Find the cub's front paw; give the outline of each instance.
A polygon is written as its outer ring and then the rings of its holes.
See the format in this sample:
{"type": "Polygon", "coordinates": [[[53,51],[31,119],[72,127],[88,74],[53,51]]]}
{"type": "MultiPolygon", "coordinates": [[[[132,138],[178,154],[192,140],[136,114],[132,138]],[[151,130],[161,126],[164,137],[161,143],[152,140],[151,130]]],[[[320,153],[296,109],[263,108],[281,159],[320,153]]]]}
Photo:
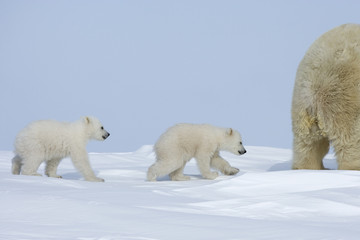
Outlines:
{"type": "Polygon", "coordinates": [[[55,174],[51,174],[47,173],[45,174],[49,177],[56,178],[62,178],[62,176],[55,174]]]}
{"type": "Polygon", "coordinates": [[[227,175],[234,175],[238,173],[239,171],[239,169],[234,167],[230,167],[230,168],[225,169],[224,174],[227,175]]]}

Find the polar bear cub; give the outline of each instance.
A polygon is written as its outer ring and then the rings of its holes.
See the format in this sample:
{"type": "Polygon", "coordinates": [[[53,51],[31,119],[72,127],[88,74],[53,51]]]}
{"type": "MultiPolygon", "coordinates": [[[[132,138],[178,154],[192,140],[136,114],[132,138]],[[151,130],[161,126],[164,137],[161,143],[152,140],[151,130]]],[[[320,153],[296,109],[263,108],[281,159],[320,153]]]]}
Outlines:
{"type": "Polygon", "coordinates": [[[21,131],[18,134],[15,141],[15,156],[12,161],[12,174],[18,174],[40,176],[42,175],[36,172],[42,162],[46,162],[45,174],[50,177],[62,178],[56,174],[58,165],[63,158],[70,157],[74,165],[81,173],[86,180],[99,182],[104,181],[104,179],[96,177],[90,165],[86,148],[87,143],[89,139],[104,140],[110,135],[104,128],[98,119],[94,117],[83,117],[81,120],[69,123],[47,120],[36,121],[31,123],[21,131]]]}
{"type": "Polygon", "coordinates": [[[187,162],[193,158],[197,160],[198,167],[202,175],[206,179],[214,179],[218,176],[218,172],[213,172],[209,169],[213,168],[226,175],[233,175],[238,173],[239,169],[230,166],[230,164],[219,155],[219,151],[227,151],[237,155],[241,155],[247,152],[242,143],[241,135],[236,131],[230,128],[221,128],[205,124],[179,124],[170,128],[164,133],[160,137],[154,147],[156,158],[156,162],[148,169],[147,178],[148,181],[155,181],[159,177],[169,174],[171,180],[190,180],[190,176],[184,176],[183,171],[187,162]]]}

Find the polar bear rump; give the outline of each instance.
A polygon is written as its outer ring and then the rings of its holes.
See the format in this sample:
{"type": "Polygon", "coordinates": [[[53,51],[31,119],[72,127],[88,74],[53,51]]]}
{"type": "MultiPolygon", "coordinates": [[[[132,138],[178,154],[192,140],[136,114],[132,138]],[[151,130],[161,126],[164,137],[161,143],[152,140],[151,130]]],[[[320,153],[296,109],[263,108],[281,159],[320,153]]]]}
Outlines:
{"type": "Polygon", "coordinates": [[[324,169],[323,159],[329,150],[330,143],[333,147],[337,157],[338,169],[360,170],[360,152],[359,148],[360,136],[360,25],[354,24],[346,24],[335,28],[324,34],[311,45],[298,67],[293,95],[292,108],[292,122],[294,138],[293,145],[293,169],[324,169]]]}

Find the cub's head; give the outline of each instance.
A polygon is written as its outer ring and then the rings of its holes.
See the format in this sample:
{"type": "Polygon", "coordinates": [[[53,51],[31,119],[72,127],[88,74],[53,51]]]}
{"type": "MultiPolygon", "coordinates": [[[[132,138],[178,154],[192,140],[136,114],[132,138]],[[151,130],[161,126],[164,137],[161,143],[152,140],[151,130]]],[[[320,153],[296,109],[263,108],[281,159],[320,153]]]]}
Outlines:
{"type": "Polygon", "coordinates": [[[227,128],[225,134],[225,141],[222,146],[223,148],[223,150],[230,152],[236,155],[241,155],[246,153],[246,151],[242,143],[242,139],[241,136],[238,131],[231,129],[233,128],[227,128]]]}
{"type": "Polygon", "coordinates": [[[83,122],[85,125],[90,138],[90,139],[94,139],[102,141],[106,139],[106,138],[110,136],[110,132],[109,134],[104,128],[100,121],[96,118],[87,116],[88,117],[83,117],[83,122]]]}

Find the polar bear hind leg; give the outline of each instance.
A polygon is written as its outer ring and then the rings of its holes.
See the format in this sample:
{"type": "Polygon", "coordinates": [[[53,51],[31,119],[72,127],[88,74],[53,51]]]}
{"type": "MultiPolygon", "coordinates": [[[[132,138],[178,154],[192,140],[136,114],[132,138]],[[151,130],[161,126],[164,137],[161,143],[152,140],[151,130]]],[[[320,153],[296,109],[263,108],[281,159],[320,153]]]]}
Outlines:
{"type": "Polygon", "coordinates": [[[183,166],[176,170],[170,173],[169,175],[171,179],[171,180],[176,181],[186,181],[192,179],[189,176],[185,176],[183,173],[184,167],[185,169],[186,162],[186,160],[183,165],[183,166]]]}
{"type": "Polygon", "coordinates": [[[16,155],[12,160],[12,174],[17,175],[19,175],[21,171],[22,164],[22,160],[20,156],[18,155],[16,155]]]}
{"type": "Polygon", "coordinates": [[[42,176],[41,174],[37,173],[37,171],[40,165],[43,161],[43,159],[39,158],[37,155],[33,154],[29,154],[28,156],[24,157],[21,174],[23,175],[36,176],[42,176]]]}
{"type": "Polygon", "coordinates": [[[294,141],[293,158],[293,162],[292,169],[310,169],[319,170],[324,169],[323,162],[324,156],[328,153],[329,149],[329,141],[327,137],[321,135],[321,132],[318,126],[318,122],[315,118],[311,116],[305,111],[298,111],[296,109],[293,113],[293,119],[297,119],[293,123],[294,141]]]}
{"type": "Polygon", "coordinates": [[[46,162],[45,174],[49,177],[59,178],[63,178],[59,175],[57,175],[57,168],[59,164],[62,159],[63,158],[54,158],[46,162]]]}
{"type": "Polygon", "coordinates": [[[170,174],[171,180],[178,180],[176,176],[180,176],[180,171],[182,175],[182,173],[184,166],[185,165],[183,161],[178,161],[163,159],[159,159],[151,166],[149,168],[147,175],[147,180],[150,181],[156,181],[157,178],[160,177],[170,174]]]}

